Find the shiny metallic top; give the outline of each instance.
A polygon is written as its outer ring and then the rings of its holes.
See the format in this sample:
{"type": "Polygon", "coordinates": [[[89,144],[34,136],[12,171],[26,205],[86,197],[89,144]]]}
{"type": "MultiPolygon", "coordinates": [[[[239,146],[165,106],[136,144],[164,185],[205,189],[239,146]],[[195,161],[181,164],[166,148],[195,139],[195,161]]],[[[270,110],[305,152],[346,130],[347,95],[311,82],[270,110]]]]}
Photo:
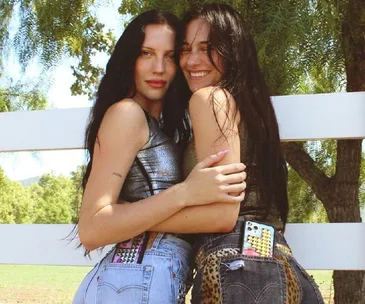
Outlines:
{"type": "Polygon", "coordinates": [[[149,129],[149,137],[147,142],[137,154],[135,159],[128,173],[119,196],[123,200],[130,202],[134,202],[151,196],[160,192],[181,181],[180,157],[181,153],[179,148],[173,140],[163,133],[156,118],[151,116],[145,112],[149,129]]]}
{"type": "MultiPolygon", "coordinates": [[[[260,197],[257,184],[254,177],[248,173],[250,167],[248,163],[249,156],[248,154],[249,140],[247,132],[245,132],[244,126],[242,123],[239,127],[240,145],[240,159],[247,167],[246,171],[248,174],[246,179],[247,185],[245,199],[241,202],[240,213],[240,218],[254,220],[264,222],[274,226],[277,229],[282,230],[284,225],[280,219],[280,214],[276,207],[272,205],[266,218],[263,218],[266,213],[267,208],[260,199],[260,197]]],[[[183,162],[183,176],[186,177],[194,167],[197,162],[194,139],[192,139],[184,153],[183,162]]]]}

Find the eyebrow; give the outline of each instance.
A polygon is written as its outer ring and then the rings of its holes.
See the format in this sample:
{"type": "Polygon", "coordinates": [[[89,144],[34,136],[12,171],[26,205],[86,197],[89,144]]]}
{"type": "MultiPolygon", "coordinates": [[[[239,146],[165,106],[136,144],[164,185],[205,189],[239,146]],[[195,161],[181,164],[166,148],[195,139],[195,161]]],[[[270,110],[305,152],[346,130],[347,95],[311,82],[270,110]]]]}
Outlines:
{"type": "MultiPolygon", "coordinates": [[[[211,43],[208,41],[203,41],[199,42],[199,45],[208,45],[211,43]]],[[[184,47],[186,45],[191,45],[186,41],[184,41],[183,43],[184,47]]]]}
{"type": "MultiPolygon", "coordinates": [[[[155,51],[155,49],[150,47],[144,46],[142,44],[141,49],[145,49],[153,51],[155,51]]],[[[176,51],[174,50],[168,50],[164,53],[173,53],[176,51]]]]}

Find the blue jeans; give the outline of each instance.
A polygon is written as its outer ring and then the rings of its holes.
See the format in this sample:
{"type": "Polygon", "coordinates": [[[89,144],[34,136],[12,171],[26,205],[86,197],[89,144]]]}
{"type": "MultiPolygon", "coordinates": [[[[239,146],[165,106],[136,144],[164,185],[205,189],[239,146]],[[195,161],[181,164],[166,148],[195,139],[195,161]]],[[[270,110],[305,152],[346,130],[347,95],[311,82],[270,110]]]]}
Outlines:
{"type": "Polygon", "coordinates": [[[114,251],[113,249],[89,272],[80,285],[74,297],[73,304],[88,304],[92,303],[99,304],[125,303],[132,304],[162,304],[185,303],[185,297],[186,293],[190,287],[192,279],[192,250],[190,244],[185,241],[170,234],[159,233],[154,242],[151,248],[146,250],[141,264],[123,264],[111,262],[114,251]]]}

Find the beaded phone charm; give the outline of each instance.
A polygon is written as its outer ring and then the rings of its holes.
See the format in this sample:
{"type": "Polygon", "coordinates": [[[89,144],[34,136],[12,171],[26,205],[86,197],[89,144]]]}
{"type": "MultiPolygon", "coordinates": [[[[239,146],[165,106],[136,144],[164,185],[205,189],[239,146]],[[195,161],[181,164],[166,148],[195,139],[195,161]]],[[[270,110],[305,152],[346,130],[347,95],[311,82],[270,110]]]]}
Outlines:
{"type": "Polygon", "coordinates": [[[148,233],[146,232],[124,242],[117,243],[116,247],[112,261],[112,263],[141,263],[143,258],[144,252],[145,251],[148,239],[148,233]]]}
{"type": "Polygon", "coordinates": [[[244,230],[242,246],[241,253],[248,256],[271,257],[273,256],[273,251],[275,230],[274,227],[268,225],[253,221],[244,221],[244,230]]]}

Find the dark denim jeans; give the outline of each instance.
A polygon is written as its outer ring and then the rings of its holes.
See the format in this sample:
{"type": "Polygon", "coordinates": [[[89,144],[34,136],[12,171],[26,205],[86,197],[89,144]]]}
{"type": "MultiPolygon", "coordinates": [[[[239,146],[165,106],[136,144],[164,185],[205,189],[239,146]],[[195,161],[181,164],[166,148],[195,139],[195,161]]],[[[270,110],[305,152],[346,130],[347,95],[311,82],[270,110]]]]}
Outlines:
{"type": "Polygon", "coordinates": [[[239,249],[242,237],[241,230],[241,223],[229,234],[212,234],[200,235],[196,241],[196,260],[197,273],[194,280],[194,285],[192,293],[192,303],[243,304],[324,304],[323,300],[318,288],[311,276],[299,265],[292,255],[283,235],[276,231],[274,255],[272,258],[250,257],[239,254],[239,249]]]}

